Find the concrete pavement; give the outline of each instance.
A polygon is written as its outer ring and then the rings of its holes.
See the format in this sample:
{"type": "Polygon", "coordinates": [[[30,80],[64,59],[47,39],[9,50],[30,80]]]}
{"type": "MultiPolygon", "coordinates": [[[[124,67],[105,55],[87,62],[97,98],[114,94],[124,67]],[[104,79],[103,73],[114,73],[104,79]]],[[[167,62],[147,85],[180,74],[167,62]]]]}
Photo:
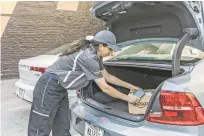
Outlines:
{"type": "MultiPolygon", "coordinates": [[[[4,136],[27,136],[27,129],[29,116],[31,105],[31,103],[21,99],[15,94],[15,89],[14,83],[18,80],[16,79],[13,79],[9,80],[2,80],[1,83],[1,135],[4,136]]],[[[79,136],[75,130],[71,129],[70,131],[71,131],[72,136],[79,136]]],[[[74,101],[70,102],[71,103],[74,101]]]]}

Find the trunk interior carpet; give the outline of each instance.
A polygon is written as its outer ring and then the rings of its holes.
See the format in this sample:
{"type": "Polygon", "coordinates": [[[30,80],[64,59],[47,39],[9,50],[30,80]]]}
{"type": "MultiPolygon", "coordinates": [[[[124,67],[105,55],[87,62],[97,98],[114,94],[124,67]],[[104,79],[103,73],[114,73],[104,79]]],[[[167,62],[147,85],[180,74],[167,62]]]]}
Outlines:
{"type": "Polygon", "coordinates": [[[124,101],[117,101],[113,102],[104,104],[106,105],[113,108],[117,109],[121,111],[128,112],[128,103],[124,101]]]}

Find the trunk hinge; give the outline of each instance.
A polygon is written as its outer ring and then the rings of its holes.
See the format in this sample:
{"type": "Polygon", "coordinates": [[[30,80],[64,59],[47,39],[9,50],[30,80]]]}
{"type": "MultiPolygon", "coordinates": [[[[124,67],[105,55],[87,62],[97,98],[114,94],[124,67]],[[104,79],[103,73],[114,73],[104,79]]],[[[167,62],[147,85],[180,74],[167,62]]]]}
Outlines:
{"type": "Polygon", "coordinates": [[[183,50],[186,44],[188,44],[189,41],[198,37],[199,33],[197,28],[186,28],[185,30],[184,28],[184,33],[185,33],[183,37],[178,41],[173,51],[172,62],[172,75],[175,76],[179,74],[180,74],[180,61],[182,53],[183,50]]]}

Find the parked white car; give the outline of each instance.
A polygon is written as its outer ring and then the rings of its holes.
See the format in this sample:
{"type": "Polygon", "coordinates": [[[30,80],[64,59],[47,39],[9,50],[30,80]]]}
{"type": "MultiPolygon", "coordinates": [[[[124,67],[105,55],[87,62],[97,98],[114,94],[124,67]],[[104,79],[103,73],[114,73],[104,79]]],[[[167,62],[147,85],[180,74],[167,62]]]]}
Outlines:
{"type": "MultiPolygon", "coordinates": [[[[46,69],[46,68],[52,64],[57,60],[59,55],[67,49],[71,44],[66,44],[62,46],[54,49],[47,53],[42,55],[26,59],[21,59],[19,62],[19,80],[15,83],[16,89],[16,94],[21,98],[26,100],[30,102],[32,102],[33,98],[33,91],[36,84],[36,83],[42,74],[46,69]]],[[[75,97],[76,95],[75,90],[71,91],[69,91],[69,96],[72,97],[72,96],[75,97]]]]}

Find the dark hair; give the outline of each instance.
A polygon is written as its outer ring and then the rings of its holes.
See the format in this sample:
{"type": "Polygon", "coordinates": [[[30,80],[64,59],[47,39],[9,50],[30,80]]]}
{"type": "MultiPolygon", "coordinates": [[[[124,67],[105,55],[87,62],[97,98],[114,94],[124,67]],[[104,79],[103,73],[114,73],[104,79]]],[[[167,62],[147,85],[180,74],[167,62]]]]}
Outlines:
{"type": "Polygon", "coordinates": [[[78,40],[70,44],[70,48],[67,49],[67,51],[66,49],[64,53],[59,56],[65,56],[81,50],[83,50],[89,47],[90,47],[91,44],[94,48],[98,49],[98,46],[101,44],[103,44],[103,46],[107,46],[106,44],[99,42],[95,41],[91,41],[83,39],[79,40],[78,40]]]}

